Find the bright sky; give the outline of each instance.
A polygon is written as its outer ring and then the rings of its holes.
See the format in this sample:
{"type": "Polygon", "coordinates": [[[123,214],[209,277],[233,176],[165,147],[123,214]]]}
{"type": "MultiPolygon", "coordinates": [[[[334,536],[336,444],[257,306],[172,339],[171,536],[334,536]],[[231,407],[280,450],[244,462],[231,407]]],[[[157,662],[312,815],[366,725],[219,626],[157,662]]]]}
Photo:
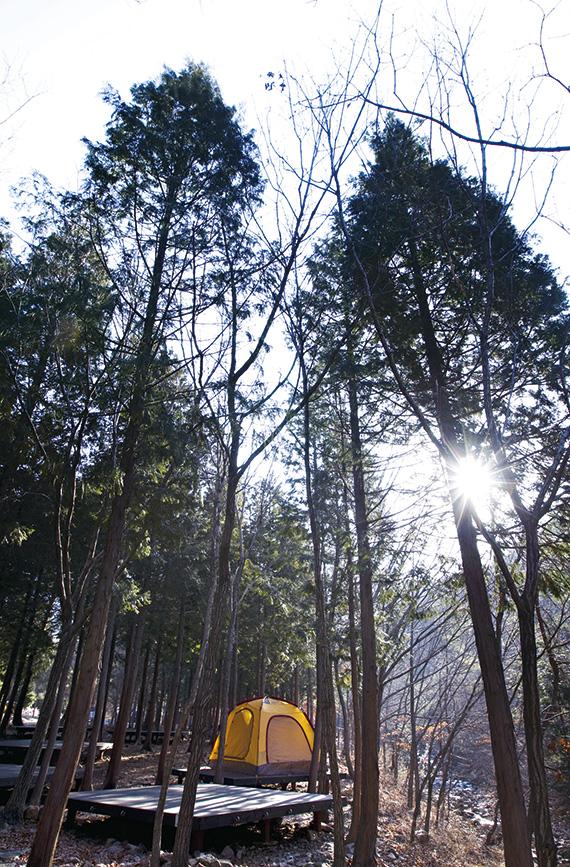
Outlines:
{"type": "MultiPolygon", "coordinates": [[[[279,71],[285,62],[299,73],[305,70],[316,80],[326,77],[334,58],[346,52],[359,19],[370,21],[378,7],[377,0],[242,0],[3,0],[0,57],[6,68],[6,82],[0,90],[0,121],[24,102],[26,94],[33,97],[12,119],[0,124],[0,214],[8,214],[8,187],[37,169],[55,185],[74,189],[83,160],[82,136],[101,141],[109,114],[98,95],[107,82],[127,97],[131,84],[157,77],[164,66],[179,70],[187,59],[206,62],[219,83],[226,102],[244,108],[248,126],[257,126],[257,114],[263,115],[268,96],[264,89],[267,71],[279,71]]],[[[489,0],[488,9],[485,0],[450,0],[460,29],[483,15],[478,33],[477,82],[488,101],[505,92],[513,69],[532,60],[538,70],[539,52],[528,45],[538,39],[540,12],[533,0],[489,0]]],[[[383,34],[387,34],[394,13],[397,52],[399,66],[411,69],[421,54],[417,39],[429,40],[435,14],[445,15],[443,0],[383,0],[383,34]]],[[[553,72],[565,75],[570,39],[562,1],[547,22],[549,57],[565,60],[553,72]]],[[[570,225],[566,211],[570,187],[562,176],[558,181],[551,211],[570,225]]],[[[564,268],[566,235],[552,228],[547,247],[555,263],[564,268]]],[[[558,84],[548,91],[552,106],[542,117],[545,121],[570,97],[558,84]]],[[[417,70],[407,86],[414,88],[421,79],[417,70]]],[[[570,143],[570,129],[564,142],[570,143]]]]}

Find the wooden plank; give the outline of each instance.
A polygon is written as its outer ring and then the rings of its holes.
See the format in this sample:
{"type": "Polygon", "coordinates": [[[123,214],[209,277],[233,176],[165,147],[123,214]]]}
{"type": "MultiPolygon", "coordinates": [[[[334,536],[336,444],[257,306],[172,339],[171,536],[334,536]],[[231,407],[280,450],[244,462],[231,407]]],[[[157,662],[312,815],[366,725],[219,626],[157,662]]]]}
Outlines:
{"type": "MultiPolygon", "coordinates": [[[[0,741],[0,764],[22,764],[25,758],[30,745],[30,739],[12,739],[0,741]]],[[[51,757],[51,763],[56,764],[63,746],[63,741],[56,741],[53,750],[51,757]]],[[[43,754],[48,742],[44,742],[40,756],[40,758],[43,754]]],[[[84,749],[88,748],[88,743],[84,742],[84,749]]]]}
{"type": "Polygon", "coordinates": [[[36,728],[36,724],[26,724],[19,726],[14,726],[17,738],[27,738],[31,739],[34,733],[36,728]]]}
{"type": "MultiPolygon", "coordinates": [[[[165,730],[153,730],[151,733],[151,744],[160,745],[164,742],[165,730]]],[[[135,744],[137,740],[137,731],[134,729],[127,729],[125,733],[125,744],[135,744]]],[[[140,734],[141,742],[146,739],[147,730],[142,730],[140,734]]],[[[114,735],[114,728],[110,728],[107,730],[110,735],[114,735]]],[[[175,732],[173,729],[169,742],[172,743],[175,732]]],[[[187,732],[183,732],[182,737],[183,740],[187,738],[188,734],[187,732]]]]}
{"type": "MultiPolygon", "coordinates": [[[[22,765],[18,764],[0,764],[0,788],[10,788],[14,786],[21,771],[22,765]]],[[[50,765],[46,779],[47,781],[51,780],[54,771],[54,767],[50,765]]],[[[32,780],[35,781],[39,773],[40,766],[37,766],[32,780]]]]}
{"type": "MultiPolygon", "coordinates": [[[[308,773],[289,774],[255,775],[238,774],[225,770],[222,781],[226,785],[232,785],[246,787],[259,787],[271,785],[279,785],[285,788],[290,784],[294,784],[298,782],[308,781],[308,773]]],[[[201,782],[214,782],[215,771],[209,767],[201,767],[199,777],[201,782]]],[[[178,783],[182,783],[186,773],[186,768],[182,767],[174,767],[171,773],[177,777],[178,783]]]]}
{"type": "MultiPolygon", "coordinates": [[[[0,789],[8,789],[14,786],[22,768],[22,764],[0,764],[0,789]]],[[[74,787],[78,786],[83,778],[85,769],[77,768],[74,779],[74,787]]],[[[50,766],[47,771],[46,782],[51,781],[55,769],[54,766],[50,766]]],[[[38,777],[40,766],[38,765],[34,772],[32,783],[34,783],[38,777]]]]}
{"type": "MultiPolygon", "coordinates": [[[[320,813],[333,805],[331,796],[308,793],[282,792],[278,790],[256,789],[200,783],[198,787],[192,829],[199,830],[248,823],[273,818],[306,813],[320,813]]],[[[153,822],[160,791],[160,786],[73,793],[68,798],[68,812],[70,821],[78,811],[112,816],[134,821],[153,822]]],[[[180,784],[169,787],[165,808],[163,825],[176,828],[183,788],[180,784]]]]}
{"type": "MultiPolygon", "coordinates": [[[[18,739],[4,740],[0,741],[0,764],[22,763],[30,746],[30,739],[18,739]]],[[[62,746],[62,742],[60,741],[55,744],[51,760],[55,763],[61,751],[62,746]]],[[[46,744],[45,742],[42,750],[42,754],[46,744]]]]}

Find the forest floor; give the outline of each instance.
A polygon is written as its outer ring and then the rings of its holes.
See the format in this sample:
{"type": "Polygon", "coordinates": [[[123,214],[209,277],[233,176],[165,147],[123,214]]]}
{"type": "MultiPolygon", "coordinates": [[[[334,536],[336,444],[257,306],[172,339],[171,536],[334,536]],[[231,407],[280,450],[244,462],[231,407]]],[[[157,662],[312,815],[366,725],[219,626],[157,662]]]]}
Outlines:
{"type": "MultiPolygon", "coordinates": [[[[381,780],[377,850],[379,867],[500,867],[503,863],[501,842],[488,846],[485,842],[489,825],[490,802],[483,800],[477,804],[456,800],[448,821],[431,831],[429,838],[410,843],[411,814],[407,807],[402,789],[381,780]]],[[[271,844],[263,844],[258,830],[252,826],[210,832],[205,838],[205,853],[192,853],[191,867],[232,867],[327,867],[332,864],[333,842],[332,830],[327,826],[319,832],[311,831],[307,821],[284,822],[273,827],[271,844]]],[[[62,830],[53,867],[148,867],[150,841],[141,837],[121,840],[112,819],[77,813],[75,828],[62,830]]],[[[0,826],[0,865],[14,867],[25,865],[36,828],[36,822],[28,820],[17,827],[0,826]]],[[[142,753],[138,747],[126,747],[118,786],[153,785],[158,753],[142,753]]],[[[570,864],[570,836],[558,829],[563,845],[559,865],[570,864]]],[[[106,764],[104,760],[96,765],[95,788],[101,785],[106,764]]],[[[166,850],[161,857],[167,866],[170,855],[166,850]]],[[[567,815],[567,809],[560,809],[559,822],[567,815]]],[[[351,863],[352,848],[347,848],[347,864],[351,863]]],[[[346,800],[350,804],[350,792],[347,787],[346,800]]],[[[180,760],[185,758],[183,746],[180,760]]]]}

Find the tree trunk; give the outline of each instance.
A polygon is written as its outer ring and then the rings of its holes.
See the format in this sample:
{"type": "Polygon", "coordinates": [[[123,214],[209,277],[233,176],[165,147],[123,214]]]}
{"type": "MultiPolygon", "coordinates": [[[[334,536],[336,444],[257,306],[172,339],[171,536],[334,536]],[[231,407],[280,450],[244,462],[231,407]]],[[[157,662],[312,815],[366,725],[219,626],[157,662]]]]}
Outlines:
{"type": "Polygon", "coordinates": [[[180,602],[180,608],[175,658],[164,725],[164,737],[158,763],[155,781],[155,785],[161,785],[164,777],[171,736],[174,725],[178,698],[184,638],[184,627],[186,611],[186,593],[184,589],[180,602]]]}
{"type": "Polygon", "coordinates": [[[142,733],[144,724],[145,710],[145,700],[149,666],[150,662],[150,643],[147,643],[143,663],[143,667],[141,677],[138,703],[137,708],[135,726],[135,742],[140,745],[142,738],[142,733]]]}
{"type": "Polygon", "coordinates": [[[407,792],[407,801],[408,809],[412,809],[416,803],[420,787],[419,778],[416,708],[415,695],[415,672],[413,656],[414,639],[413,626],[412,622],[410,638],[410,661],[409,692],[410,710],[409,714],[410,728],[410,747],[409,770],[407,792]]]}
{"type": "Polygon", "coordinates": [[[154,722],[158,683],[160,668],[162,645],[162,636],[160,636],[157,644],[154,669],[150,695],[146,717],[146,735],[142,746],[144,750],[152,752],[153,748],[152,743],[152,734],[154,722]]]}
{"type": "Polygon", "coordinates": [[[456,499],[454,503],[454,513],[465,581],[486,699],[498,795],[501,809],[506,867],[533,867],[530,839],[512,719],[500,654],[494,630],[484,574],[477,545],[475,530],[467,509],[456,499]]]}
{"type": "Polygon", "coordinates": [[[93,787],[93,773],[98,741],[101,735],[105,715],[108,675],[115,636],[114,628],[116,611],[113,604],[109,616],[99,679],[95,712],[89,740],[89,745],[85,762],[83,778],[81,784],[81,790],[90,791],[93,787]]]}
{"type": "Polygon", "coordinates": [[[34,786],[33,792],[30,800],[30,804],[35,805],[39,805],[47,776],[55,743],[57,739],[62,710],[65,698],[67,682],[67,674],[71,666],[74,649],[75,639],[70,645],[63,675],[60,682],[58,693],[52,714],[47,743],[42,758],[39,774],[34,786]]]}
{"type": "Polygon", "coordinates": [[[194,708],[188,767],[185,779],[179,814],[179,820],[173,850],[172,867],[187,867],[192,826],[192,819],[199,776],[199,770],[207,734],[213,682],[227,607],[231,578],[230,563],[232,535],[235,523],[236,507],[236,495],[239,476],[237,465],[239,442],[239,431],[235,427],[230,453],[224,520],[220,537],[218,578],[212,610],[212,618],[209,637],[202,670],[199,677],[194,708]]]}
{"type": "MultiPolygon", "coordinates": [[[[325,751],[328,755],[333,795],[334,827],[334,852],[333,861],[334,867],[341,867],[345,864],[344,847],[344,826],[336,748],[336,711],[332,670],[332,661],[329,642],[325,592],[322,573],[321,548],[318,518],[313,493],[310,452],[310,403],[306,399],[304,409],[304,438],[303,447],[308,511],[312,545],[317,629],[317,692],[319,696],[319,681],[321,686],[317,707],[317,718],[321,718],[324,746],[326,750],[321,750],[320,739],[315,738],[309,782],[309,791],[314,791],[314,772],[319,753],[324,766],[325,751]]],[[[308,396],[308,385],[304,359],[301,354],[301,366],[303,379],[304,393],[308,396]]]]}
{"type": "MultiPolygon", "coordinates": [[[[360,822],[361,799],[362,761],[362,726],[360,682],[356,633],[354,586],[354,573],[352,559],[352,548],[349,541],[347,559],[348,587],[348,605],[352,700],[353,710],[354,742],[354,769],[353,798],[351,824],[347,838],[347,842],[355,842],[360,822]]],[[[348,507],[346,503],[346,515],[349,515],[348,507]]]]}
{"type": "Polygon", "coordinates": [[[309,772],[308,787],[309,792],[318,792],[318,778],[321,762],[325,755],[323,748],[323,714],[324,708],[323,685],[323,670],[322,647],[320,643],[317,643],[315,655],[316,657],[316,682],[315,686],[316,700],[316,706],[314,716],[314,741],[309,772]]]}
{"type": "Polygon", "coordinates": [[[97,582],[81,664],[68,717],[66,739],[59,757],[40,818],[28,861],[28,867],[51,867],[69,793],[72,786],[86,731],[93,693],[97,677],[101,650],[105,635],[108,613],[116,569],[120,556],[126,509],[130,497],[132,476],[125,478],[123,492],[115,498],[108,527],[107,538],[101,571],[97,582]]]}
{"type": "Polygon", "coordinates": [[[448,789],[449,771],[451,766],[453,754],[451,749],[442,767],[442,773],[440,789],[438,795],[436,809],[435,827],[438,828],[440,821],[444,819],[445,802],[448,789]]]}
{"type": "Polygon", "coordinates": [[[552,831],[547,783],[545,770],[543,744],[543,735],[538,678],[534,611],[531,606],[522,604],[518,609],[522,664],[523,706],[525,737],[529,777],[530,802],[529,807],[529,817],[534,838],[539,867],[557,867],[557,850],[552,831]]]}
{"type": "Polygon", "coordinates": [[[238,701],[237,697],[239,692],[239,688],[238,684],[239,680],[239,659],[238,654],[239,632],[239,611],[236,620],[232,662],[232,681],[231,690],[230,707],[236,707],[238,701]]]}
{"type": "Polygon", "coordinates": [[[358,397],[354,380],[349,376],[348,389],[349,393],[351,444],[356,531],[358,551],[358,571],[360,582],[360,611],[362,654],[362,775],[360,820],[355,842],[353,867],[373,867],[376,863],[376,848],[378,816],[379,782],[378,751],[378,707],[377,684],[376,641],[372,584],[372,569],[366,500],[363,460],[358,412],[358,397]]]}
{"type": "Polygon", "coordinates": [[[215,769],[214,782],[219,785],[223,780],[223,769],[229,708],[230,679],[238,609],[237,581],[233,581],[230,591],[230,622],[227,637],[227,645],[225,650],[220,681],[220,705],[219,728],[218,756],[215,769]]]}
{"type": "MultiPolygon", "coordinates": [[[[113,745],[102,789],[112,789],[116,787],[126,736],[136,684],[137,672],[146,620],[147,608],[143,607],[138,613],[131,630],[131,638],[128,644],[118,717],[113,731],[113,745]]],[[[108,629],[112,632],[113,624],[109,622],[108,629]]],[[[147,589],[145,584],[143,592],[147,589]]]]}
{"type": "Polygon", "coordinates": [[[86,731],[105,633],[115,577],[120,560],[127,512],[134,488],[136,457],[154,350],[155,329],[158,316],[158,308],[173,202],[166,202],[164,214],[157,241],[156,253],[141,337],[136,356],[132,395],[128,410],[128,419],[121,456],[122,490],[115,495],[112,502],[101,568],[95,590],[81,664],[68,716],[68,730],[42,812],[28,861],[28,867],[51,867],[70,790],[72,786],[86,731]]]}
{"type": "Polygon", "coordinates": [[[2,685],[0,692],[0,713],[1,717],[0,726],[0,738],[5,739],[9,717],[6,713],[7,707],[11,690],[13,685],[14,673],[18,660],[22,641],[21,632],[19,631],[13,644],[7,666],[4,675],[2,685]]]}
{"type": "MultiPolygon", "coordinates": [[[[0,692],[0,737],[5,738],[16,695],[24,668],[26,655],[29,651],[30,640],[37,607],[37,601],[40,583],[39,578],[34,582],[31,577],[29,580],[21,618],[26,624],[25,628],[17,631],[16,640],[14,641],[0,692]],[[21,654],[19,648],[23,648],[21,654]]],[[[47,605],[48,610],[51,614],[51,605],[47,605]]],[[[44,629],[47,622],[47,617],[44,621],[44,629]]]]}
{"type": "Polygon", "coordinates": [[[153,826],[151,862],[151,867],[160,867],[161,857],[162,824],[171,773],[182,736],[183,729],[187,726],[188,719],[196,701],[198,687],[205,664],[207,652],[210,640],[214,605],[216,601],[217,584],[218,578],[214,569],[204,621],[203,634],[197,666],[192,679],[189,697],[182,711],[179,724],[169,753],[167,758],[153,826]]]}
{"type": "Polygon", "coordinates": [[[345,760],[349,776],[354,781],[354,771],[351,754],[350,743],[350,731],[347,704],[342,691],[342,687],[339,681],[338,670],[338,660],[335,663],[335,676],[337,683],[337,692],[342,715],[343,725],[343,744],[345,760]]]}
{"type": "Polygon", "coordinates": [[[500,651],[496,638],[483,568],[478,548],[475,528],[469,505],[456,489],[453,479],[457,458],[461,454],[459,426],[452,412],[447,393],[447,385],[415,244],[412,240],[409,245],[413,266],[414,289],[422,325],[422,331],[441,440],[445,451],[447,475],[470,610],[485,693],[495,768],[498,796],[501,807],[506,867],[532,867],[531,843],[523,792],[513,724],[500,651]]]}
{"type": "Polygon", "coordinates": [[[27,696],[31,679],[32,679],[33,669],[36,657],[36,652],[32,651],[28,657],[25,670],[22,675],[22,679],[20,683],[19,695],[13,713],[13,726],[19,726],[23,725],[23,711],[26,705],[27,696]]]}
{"type": "Polygon", "coordinates": [[[4,810],[4,817],[8,822],[16,823],[22,820],[28,792],[32,787],[32,782],[39,759],[56,702],[61,679],[67,676],[67,663],[69,650],[72,639],[71,629],[67,628],[61,633],[55,657],[51,668],[47,686],[36,724],[35,730],[30,742],[20,773],[4,810]]]}

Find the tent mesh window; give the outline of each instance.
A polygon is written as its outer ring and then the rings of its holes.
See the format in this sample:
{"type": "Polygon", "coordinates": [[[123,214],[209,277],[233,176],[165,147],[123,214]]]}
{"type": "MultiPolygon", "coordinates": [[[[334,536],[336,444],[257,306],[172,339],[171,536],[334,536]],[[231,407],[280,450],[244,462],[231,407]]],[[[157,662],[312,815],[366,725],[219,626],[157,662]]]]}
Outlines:
{"type": "Polygon", "coordinates": [[[267,763],[274,763],[304,760],[311,762],[311,749],[304,731],[298,722],[290,717],[276,716],[270,719],[267,730],[267,763]]]}

